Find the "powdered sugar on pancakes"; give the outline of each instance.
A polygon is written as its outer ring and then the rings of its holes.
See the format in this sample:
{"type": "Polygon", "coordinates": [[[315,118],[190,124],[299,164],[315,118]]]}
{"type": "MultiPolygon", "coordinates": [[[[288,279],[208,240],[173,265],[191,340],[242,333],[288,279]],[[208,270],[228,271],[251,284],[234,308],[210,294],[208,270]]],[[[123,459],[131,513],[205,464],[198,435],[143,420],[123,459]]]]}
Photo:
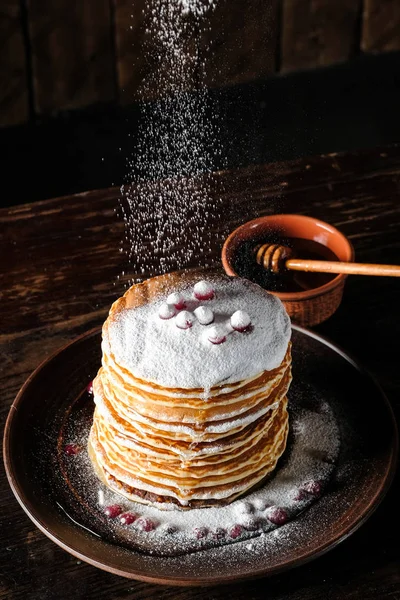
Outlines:
{"type": "Polygon", "coordinates": [[[193,318],[191,326],[185,329],[179,328],[179,309],[174,317],[167,319],[160,318],[160,308],[167,302],[169,294],[157,298],[141,306],[122,309],[103,331],[103,353],[112,353],[117,363],[140,379],[156,383],[166,387],[210,389],[214,386],[236,382],[253,377],[263,371],[269,371],[279,366],[284,358],[291,336],[290,320],[280,300],[256,285],[244,279],[223,277],[196,277],[190,282],[186,279],[174,282],[175,288],[168,292],[182,295],[185,309],[193,318]],[[251,325],[246,331],[236,331],[229,320],[236,311],[243,311],[249,316],[251,325]],[[194,285],[203,280],[213,289],[213,297],[208,300],[195,298],[194,285]],[[214,318],[211,324],[206,325],[196,318],[196,311],[202,305],[212,311],[214,318]],[[218,344],[210,342],[210,331],[213,327],[224,333],[224,341],[218,344]]]}

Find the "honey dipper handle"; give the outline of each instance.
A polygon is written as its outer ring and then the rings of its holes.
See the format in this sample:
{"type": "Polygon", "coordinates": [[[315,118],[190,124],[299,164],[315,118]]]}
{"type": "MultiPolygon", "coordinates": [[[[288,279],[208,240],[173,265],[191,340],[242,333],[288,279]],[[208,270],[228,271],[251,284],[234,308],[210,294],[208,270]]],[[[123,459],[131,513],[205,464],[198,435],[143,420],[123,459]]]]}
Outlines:
{"type": "Polygon", "coordinates": [[[379,276],[385,276],[400,277],[400,266],[394,265],[386,265],[362,263],[354,263],[334,261],[300,259],[292,258],[285,261],[285,267],[290,270],[316,272],[352,274],[379,276]]]}

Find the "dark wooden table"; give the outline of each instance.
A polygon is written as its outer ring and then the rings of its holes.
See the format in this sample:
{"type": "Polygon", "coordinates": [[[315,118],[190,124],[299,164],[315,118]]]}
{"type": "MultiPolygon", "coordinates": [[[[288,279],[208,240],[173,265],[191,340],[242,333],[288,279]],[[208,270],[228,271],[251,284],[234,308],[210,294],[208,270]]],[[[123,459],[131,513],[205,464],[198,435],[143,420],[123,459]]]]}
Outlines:
{"type": "MultiPolygon", "coordinates": [[[[121,294],[131,274],[124,254],[119,251],[124,233],[123,221],[117,216],[119,189],[108,189],[0,210],[1,235],[0,248],[0,293],[2,312],[0,328],[1,370],[1,393],[0,414],[3,427],[10,406],[21,385],[36,366],[53,351],[78,335],[102,323],[112,301],[121,294]]],[[[328,554],[287,574],[215,588],[192,589],[161,587],[123,579],[82,563],[59,548],[39,531],[21,509],[12,494],[1,466],[1,544],[1,600],[31,599],[36,600],[104,600],[157,598],[178,600],[235,598],[280,600],[339,599],[400,599],[399,539],[396,529],[399,510],[394,487],[372,517],[353,535],[328,554]]],[[[400,146],[371,151],[325,156],[255,167],[215,175],[223,200],[223,220],[215,220],[213,259],[218,262],[222,239],[233,228],[252,217],[273,212],[293,212],[313,215],[334,224],[353,241],[358,261],[400,264],[400,146]]],[[[353,277],[348,280],[340,309],[331,319],[316,329],[353,354],[378,378],[398,414],[400,402],[399,338],[400,279],[391,278],[353,277]]],[[[192,261],[193,266],[202,261],[195,256],[192,261]]]]}

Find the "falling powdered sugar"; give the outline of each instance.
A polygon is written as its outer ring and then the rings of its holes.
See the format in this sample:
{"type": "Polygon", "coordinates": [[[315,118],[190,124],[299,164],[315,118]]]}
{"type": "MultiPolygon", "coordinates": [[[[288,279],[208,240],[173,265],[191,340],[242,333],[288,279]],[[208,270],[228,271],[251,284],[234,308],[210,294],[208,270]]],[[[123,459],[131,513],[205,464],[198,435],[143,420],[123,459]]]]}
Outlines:
{"type": "Polygon", "coordinates": [[[204,33],[208,27],[206,18],[216,6],[215,0],[146,0],[144,12],[145,33],[144,54],[151,66],[138,92],[142,99],[139,129],[135,136],[136,146],[132,155],[128,159],[128,171],[125,184],[121,188],[120,208],[126,225],[124,248],[127,254],[130,270],[136,274],[135,282],[147,276],[183,268],[195,264],[209,266],[215,263],[210,250],[216,239],[215,224],[220,218],[221,196],[215,189],[214,171],[216,164],[221,164],[221,147],[218,116],[205,85],[205,58],[204,33]]]}
{"type": "Polygon", "coordinates": [[[182,10],[182,14],[185,15],[193,14],[198,16],[202,16],[206,14],[210,9],[214,7],[215,3],[215,0],[178,0],[178,6],[180,6],[182,10]]]}

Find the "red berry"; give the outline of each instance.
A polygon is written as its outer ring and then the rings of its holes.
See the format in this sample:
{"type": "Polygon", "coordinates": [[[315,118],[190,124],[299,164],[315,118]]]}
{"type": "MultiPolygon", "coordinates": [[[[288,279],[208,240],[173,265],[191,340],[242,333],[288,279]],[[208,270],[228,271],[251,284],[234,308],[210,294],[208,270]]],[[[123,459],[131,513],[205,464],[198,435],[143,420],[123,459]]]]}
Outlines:
{"type": "Polygon", "coordinates": [[[247,515],[252,514],[255,512],[255,507],[251,502],[245,501],[243,502],[241,502],[238,506],[238,511],[240,511],[240,513],[245,514],[247,515]]]}
{"type": "Polygon", "coordinates": [[[311,480],[307,482],[302,486],[302,490],[303,490],[308,493],[315,496],[319,496],[321,494],[322,488],[321,482],[313,480],[311,480]]]}
{"type": "Polygon", "coordinates": [[[193,323],[193,316],[190,312],[186,311],[182,311],[176,316],[175,321],[176,326],[181,329],[188,329],[192,327],[193,323]]]}
{"type": "Polygon", "coordinates": [[[171,319],[171,318],[175,316],[175,312],[176,312],[174,307],[166,303],[164,303],[160,306],[159,311],[159,315],[160,319],[165,320],[171,319]]]}
{"type": "Polygon", "coordinates": [[[217,540],[220,540],[225,538],[226,536],[226,530],[222,528],[218,527],[213,533],[213,538],[217,540]]]}
{"type": "Polygon", "coordinates": [[[229,532],[228,532],[230,537],[233,539],[235,539],[240,536],[243,530],[243,528],[241,525],[237,524],[236,524],[230,528],[229,532]]]}
{"type": "Polygon", "coordinates": [[[113,504],[115,505],[110,505],[104,508],[104,514],[110,518],[113,519],[115,518],[122,513],[122,509],[123,510],[121,506],[117,504],[113,504]]]}
{"type": "Polygon", "coordinates": [[[264,519],[255,517],[248,517],[243,524],[244,528],[249,531],[255,531],[259,530],[262,526],[264,519]]]}
{"type": "Polygon", "coordinates": [[[91,381],[87,386],[87,393],[91,395],[93,395],[93,381],[91,381]]]}
{"type": "Polygon", "coordinates": [[[206,293],[201,293],[195,292],[194,295],[197,300],[204,301],[210,300],[214,298],[214,293],[215,292],[211,291],[206,293]]]}
{"type": "Polygon", "coordinates": [[[169,295],[167,299],[167,304],[172,305],[178,310],[182,310],[186,307],[184,299],[182,295],[183,294],[177,293],[179,292],[174,292],[169,295]]]}
{"type": "Polygon", "coordinates": [[[250,331],[252,330],[252,326],[251,324],[248,326],[240,328],[238,327],[234,328],[237,332],[241,333],[245,333],[250,331]]]}
{"type": "Polygon", "coordinates": [[[216,326],[212,326],[214,327],[209,328],[208,335],[208,339],[212,344],[217,345],[218,345],[225,342],[226,340],[226,336],[223,330],[216,326]]]}
{"type": "Polygon", "coordinates": [[[271,505],[265,498],[256,498],[254,501],[254,507],[258,509],[259,510],[263,511],[271,505]]]}
{"type": "Polygon", "coordinates": [[[179,529],[176,525],[169,523],[165,523],[165,524],[160,527],[162,528],[160,528],[163,533],[171,535],[172,534],[177,533],[179,529]]]}
{"type": "Polygon", "coordinates": [[[212,287],[208,282],[204,281],[200,281],[194,285],[194,297],[199,300],[210,300],[214,298],[214,291],[212,287]]]}
{"type": "Polygon", "coordinates": [[[293,500],[297,502],[299,502],[305,499],[309,496],[307,492],[303,489],[299,488],[301,489],[296,490],[293,496],[293,500]]]}
{"type": "Polygon", "coordinates": [[[76,455],[81,451],[81,447],[78,444],[73,443],[65,445],[64,450],[65,454],[69,455],[70,456],[76,455]]]}
{"type": "Polygon", "coordinates": [[[214,320],[214,315],[213,311],[209,308],[204,306],[198,306],[194,311],[194,313],[199,323],[203,325],[207,325],[211,324],[214,320]]]}
{"type": "Polygon", "coordinates": [[[226,341],[226,337],[224,336],[217,338],[211,338],[210,336],[209,340],[212,344],[217,345],[224,343],[226,341]]]}
{"type": "Polygon", "coordinates": [[[127,512],[119,515],[119,519],[122,525],[129,525],[136,521],[137,517],[138,519],[137,515],[134,514],[129,512],[127,512]]]}
{"type": "Polygon", "coordinates": [[[272,507],[267,510],[267,517],[269,521],[276,525],[282,525],[287,522],[288,518],[288,516],[286,512],[283,508],[279,507],[272,507]]]}
{"type": "Polygon", "coordinates": [[[251,322],[250,317],[245,311],[239,310],[231,315],[230,321],[232,328],[241,333],[248,331],[251,327],[251,322]]]}
{"type": "Polygon", "coordinates": [[[136,522],[137,527],[143,531],[145,532],[149,532],[155,529],[156,525],[154,521],[146,517],[140,517],[136,522]]]}
{"type": "Polygon", "coordinates": [[[208,534],[208,529],[205,527],[194,528],[194,534],[197,539],[201,539],[205,538],[208,534]]]}

